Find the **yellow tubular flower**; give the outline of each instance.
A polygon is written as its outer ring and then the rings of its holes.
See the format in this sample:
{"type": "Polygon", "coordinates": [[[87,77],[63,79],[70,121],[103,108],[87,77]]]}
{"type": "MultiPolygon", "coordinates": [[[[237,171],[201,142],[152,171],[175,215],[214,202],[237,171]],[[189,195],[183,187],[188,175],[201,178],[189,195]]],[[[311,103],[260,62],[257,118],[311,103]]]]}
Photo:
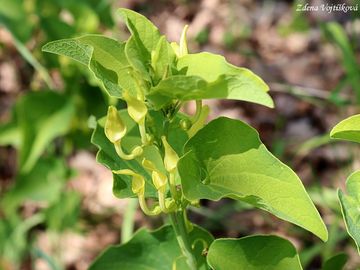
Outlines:
{"type": "Polygon", "coordinates": [[[114,145],[116,152],[120,158],[126,160],[130,160],[134,159],[143,154],[143,149],[141,146],[137,146],[133,149],[131,153],[129,154],[124,153],[122,148],[121,145],[121,141],[118,141],[114,143],[114,145]]]}
{"type": "Polygon", "coordinates": [[[156,64],[158,60],[159,56],[159,51],[156,49],[152,51],[151,54],[151,65],[154,71],[156,72],[156,64]]]}
{"type": "Polygon", "coordinates": [[[165,193],[166,189],[167,180],[168,180],[166,176],[158,171],[154,170],[153,172],[152,170],[152,180],[155,187],[159,192],[165,193]]]}
{"type": "Polygon", "coordinates": [[[188,54],[188,50],[186,34],[187,34],[188,26],[189,25],[185,25],[182,32],[180,39],[180,44],[179,44],[175,42],[171,42],[170,44],[177,57],[179,58],[183,56],[188,54]]]}
{"type": "Polygon", "coordinates": [[[142,195],[144,195],[145,189],[145,181],[143,176],[139,174],[138,174],[133,171],[129,169],[124,169],[120,170],[113,170],[114,175],[115,174],[122,175],[127,175],[132,176],[132,191],[139,196],[142,195]]]}
{"type": "Polygon", "coordinates": [[[146,203],[145,196],[145,181],[143,176],[139,174],[138,174],[133,171],[129,169],[124,169],[120,170],[114,170],[113,172],[114,174],[127,175],[132,176],[132,191],[138,196],[139,200],[139,204],[143,212],[147,215],[157,215],[161,213],[161,209],[160,209],[159,205],[155,205],[153,209],[149,209],[146,203]]]}
{"type": "Polygon", "coordinates": [[[145,145],[148,143],[148,137],[146,133],[145,122],[145,118],[147,114],[148,110],[146,106],[145,102],[133,97],[133,96],[129,95],[127,91],[124,91],[123,96],[124,99],[127,103],[127,108],[129,116],[139,125],[139,130],[141,137],[142,144],[145,145]]]}
{"type": "Polygon", "coordinates": [[[166,198],[166,186],[168,182],[168,180],[167,176],[160,172],[151,161],[144,159],[143,159],[142,163],[143,167],[152,172],[152,180],[154,185],[158,192],[158,198],[160,209],[165,213],[172,211],[177,207],[173,198],[166,198]]]}
{"type": "Polygon", "coordinates": [[[177,57],[180,57],[180,49],[179,45],[175,42],[171,42],[170,44],[177,57]]]}
{"type": "Polygon", "coordinates": [[[168,172],[172,173],[176,170],[177,166],[177,161],[178,163],[179,158],[177,154],[173,148],[171,147],[167,141],[165,136],[162,136],[161,138],[164,146],[165,152],[164,163],[165,167],[168,172]]]}
{"type": "Polygon", "coordinates": [[[187,32],[188,28],[188,25],[185,25],[185,27],[183,29],[180,40],[179,51],[179,55],[180,57],[188,54],[187,38],[186,37],[187,32]]]}
{"type": "Polygon", "coordinates": [[[105,125],[104,129],[106,137],[113,143],[114,143],[121,140],[126,134],[127,130],[126,126],[123,122],[117,110],[114,106],[109,106],[108,109],[105,125]]]}
{"type": "Polygon", "coordinates": [[[144,196],[145,187],[145,183],[144,178],[140,175],[136,174],[133,176],[132,183],[132,191],[139,196],[144,196]]]}
{"type": "Polygon", "coordinates": [[[127,91],[126,90],[123,94],[123,97],[127,104],[127,107],[129,115],[135,122],[139,124],[143,124],[144,123],[147,112],[148,111],[146,106],[144,102],[133,97],[134,96],[129,95],[127,91]]]}
{"type": "Polygon", "coordinates": [[[144,158],[142,161],[142,166],[146,169],[150,171],[151,170],[153,183],[157,190],[163,190],[164,193],[165,191],[166,185],[168,180],[166,175],[165,175],[157,168],[153,162],[144,158]]]}
{"type": "Polygon", "coordinates": [[[146,169],[150,171],[154,171],[157,170],[157,169],[153,163],[151,161],[144,158],[142,161],[142,166],[146,169]]]}

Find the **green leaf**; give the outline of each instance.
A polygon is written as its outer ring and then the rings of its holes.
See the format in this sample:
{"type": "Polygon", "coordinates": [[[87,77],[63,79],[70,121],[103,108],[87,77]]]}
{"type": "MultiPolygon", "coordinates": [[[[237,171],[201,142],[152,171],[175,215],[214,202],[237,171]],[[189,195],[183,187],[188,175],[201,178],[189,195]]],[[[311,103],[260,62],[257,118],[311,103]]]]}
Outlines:
{"type": "Polygon", "coordinates": [[[261,142],[257,131],[248,125],[240,121],[222,117],[211,122],[202,129],[186,143],[184,150],[185,155],[179,160],[178,167],[185,197],[191,201],[199,199],[219,200],[224,197],[228,197],[246,202],[271,213],[280,218],[295,224],[313,233],[325,241],[327,240],[327,230],[320,216],[296,174],[288,167],[271,154],[261,142]]]}
{"type": "Polygon", "coordinates": [[[31,171],[26,174],[19,174],[16,178],[15,184],[9,191],[5,193],[4,197],[1,202],[2,205],[7,213],[14,211],[18,205],[27,200],[52,203],[57,200],[68,176],[68,170],[64,161],[58,158],[51,157],[49,158],[40,158],[31,171]]]}
{"type": "Polygon", "coordinates": [[[18,121],[16,113],[16,106],[11,107],[11,113],[10,120],[4,123],[0,123],[0,146],[5,146],[10,145],[17,149],[18,149],[21,142],[21,132],[18,123],[18,121]]]}
{"type": "Polygon", "coordinates": [[[151,52],[155,49],[160,38],[160,33],[156,26],[144,16],[138,13],[128,9],[120,8],[119,11],[120,14],[124,20],[128,28],[132,35],[137,47],[137,49],[150,63],[151,56],[151,52]]]}
{"type": "Polygon", "coordinates": [[[349,117],[339,123],[331,130],[330,135],[333,138],[338,139],[342,139],[346,140],[360,143],[360,114],[349,117]]]}
{"type": "Polygon", "coordinates": [[[53,84],[52,83],[51,78],[47,71],[45,67],[41,65],[39,61],[34,57],[30,50],[26,47],[26,43],[30,40],[32,33],[34,29],[34,20],[31,19],[31,15],[28,8],[24,4],[22,0],[16,0],[10,1],[4,0],[0,0],[0,26],[4,26],[9,31],[12,36],[12,42],[18,51],[27,62],[34,67],[34,68],[44,80],[48,86],[48,87],[52,88],[53,84]]]}
{"type": "Polygon", "coordinates": [[[177,99],[182,101],[206,99],[225,99],[242,100],[261,104],[269,107],[273,107],[273,103],[271,98],[266,91],[251,85],[251,79],[246,82],[241,76],[235,75],[221,74],[215,81],[209,82],[198,76],[189,76],[181,75],[173,76],[161,81],[157,86],[152,88],[149,95],[147,95],[147,99],[152,103],[155,109],[159,109],[174,99],[177,99]]]}
{"type": "Polygon", "coordinates": [[[345,253],[340,253],[326,260],[322,268],[322,270],[342,270],[347,262],[348,258],[347,254],[345,253]]]}
{"type": "Polygon", "coordinates": [[[22,0],[14,0],[10,1],[4,0],[0,0],[0,4],[1,8],[0,11],[0,24],[6,27],[11,33],[14,37],[22,42],[26,42],[30,39],[34,26],[22,0]]]}
{"type": "Polygon", "coordinates": [[[237,239],[218,239],[213,242],[209,249],[207,259],[210,266],[215,270],[243,269],[250,270],[258,270],[262,269],[271,270],[302,270],[299,257],[295,248],[288,240],[276,236],[268,235],[256,235],[237,239]]]}
{"type": "Polygon", "coordinates": [[[135,85],[132,77],[131,76],[132,69],[125,54],[125,44],[104,36],[96,35],[86,35],[81,37],[72,39],[64,39],[55,41],[48,43],[43,47],[43,51],[66,56],[71,58],[87,66],[104,85],[110,96],[121,98],[122,96],[122,89],[127,89],[133,93],[135,90],[135,85]]]}
{"type": "Polygon", "coordinates": [[[264,95],[263,92],[267,92],[269,88],[264,82],[264,81],[248,69],[237,67],[227,62],[223,56],[209,53],[204,51],[203,53],[191,54],[186,55],[178,59],[177,68],[183,71],[189,76],[198,76],[210,83],[214,82],[222,76],[233,76],[237,79],[232,79],[231,86],[229,89],[222,89],[223,95],[230,94],[230,98],[249,101],[265,105],[269,107],[273,107],[273,103],[271,99],[268,95],[264,95]]]}
{"type": "Polygon", "coordinates": [[[20,144],[20,131],[16,122],[15,121],[11,121],[11,122],[0,125],[0,145],[2,146],[7,145],[11,145],[15,147],[17,149],[20,144]]]}
{"type": "Polygon", "coordinates": [[[176,56],[169,42],[167,41],[165,36],[161,36],[159,40],[155,50],[152,52],[151,63],[153,69],[155,81],[156,83],[163,78],[167,77],[169,71],[173,65],[174,62],[176,58],[176,56]]]}
{"type": "Polygon", "coordinates": [[[338,190],[338,195],[340,203],[343,216],[347,230],[349,234],[354,240],[358,249],[360,255],[360,210],[359,212],[360,206],[360,171],[356,171],[347,178],[346,185],[347,194],[340,190],[338,190]]]}
{"type": "Polygon", "coordinates": [[[25,44],[21,42],[14,37],[13,42],[17,50],[28,63],[33,66],[33,67],[39,74],[46,83],[49,88],[54,88],[54,86],[51,78],[50,75],[47,70],[34,56],[31,51],[27,48],[25,44]]]}
{"type": "Polygon", "coordinates": [[[170,123],[166,123],[167,121],[162,112],[158,111],[154,111],[150,110],[148,116],[149,120],[147,124],[156,139],[158,144],[162,144],[161,140],[161,136],[167,133],[168,142],[177,153],[180,157],[183,153],[183,148],[185,144],[189,138],[187,132],[180,128],[180,123],[181,119],[188,119],[188,117],[180,113],[177,113],[176,117],[173,118],[170,123]]]}
{"type": "Polygon", "coordinates": [[[94,48],[91,45],[84,43],[77,39],[60,39],[62,40],[53,41],[48,43],[42,47],[42,51],[66,56],[71,58],[79,62],[84,65],[89,66],[90,62],[94,48]]]}
{"type": "Polygon", "coordinates": [[[73,228],[78,220],[78,217],[80,210],[81,197],[79,193],[72,191],[67,191],[69,192],[62,193],[56,202],[46,209],[45,213],[46,221],[48,228],[55,231],[61,232],[68,228],[73,228]]]}
{"type": "Polygon", "coordinates": [[[145,55],[140,51],[139,50],[135,40],[134,36],[131,36],[126,43],[125,48],[125,53],[128,60],[131,65],[137,72],[137,77],[141,77],[142,78],[137,78],[137,80],[141,81],[141,79],[145,79],[146,81],[151,82],[151,78],[148,69],[149,64],[150,66],[150,61],[146,55],[145,55]]]}
{"type": "Polygon", "coordinates": [[[324,28],[325,32],[330,39],[337,45],[341,51],[343,60],[343,66],[347,74],[348,80],[356,95],[358,102],[360,102],[360,74],[359,70],[360,66],[358,64],[356,59],[356,55],[354,50],[344,28],[340,24],[336,22],[332,22],[324,24],[324,28]]]}
{"type": "MultiPolygon", "coordinates": [[[[1,257],[0,264],[0,268],[4,264],[7,265],[6,262],[11,262],[15,269],[20,269],[20,263],[24,260],[24,256],[27,255],[26,251],[28,251],[30,247],[29,235],[29,231],[34,227],[44,222],[44,217],[42,213],[36,213],[27,218],[15,216],[15,218],[7,219],[0,219],[0,253],[1,257]]],[[[5,268],[1,268],[2,270],[5,268]]]]}
{"type": "Polygon", "coordinates": [[[16,104],[16,113],[19,126],[21,139],[20,148],[20,169],[22,173],[26,173],[31,170],[40,156],[52,140],[67,133],[70,128],[71,122],[75,111],[74,104],[63,95],[50,91],[43,91],[39,92],[29,93],[21,97],[16,104]]]}
{"type": "Polygon", "coordinates": [[[132,35],[127,42],[126,47],[126,54],[128,60],[134,68],[134,69],[138,70],[143,78],[148,81],[151,82],[150,76],[148,72],[148,69],[151,63],[151,53],[155,50],[160,38],[160,33],[158,29],[154,26],[152,22],[142,15],[129,9],[121,8],[120,7],[119,12],[126,24],[129,30],[132,35]]]}
{"type": "MultiPolygon", "coordinates": [[[[89,270],[135,270],[165,270],[174,269],[172,264],[176,263],[178,270],[189,270],[184,264],[182,258],[182,254],[177,242],[175,233],[170,225],[166,225],[155,231],[150,232],[145,229],[140,229],[133,237],[130,241],[124,244],[108,248],[104,253],[100,255],[90,267],[89,270]]],[[[203,243],[197,240],[203,240],[209,245],[213,241],[213,237],[208,232],[201,228],[194,225],[193,229],[189,234],[190,242],[195,244],[195,254],[198,261],[199,270],[203,270],[208,269],[206,263],[205,257],[201,255],[203,248],[203,243]]]]}

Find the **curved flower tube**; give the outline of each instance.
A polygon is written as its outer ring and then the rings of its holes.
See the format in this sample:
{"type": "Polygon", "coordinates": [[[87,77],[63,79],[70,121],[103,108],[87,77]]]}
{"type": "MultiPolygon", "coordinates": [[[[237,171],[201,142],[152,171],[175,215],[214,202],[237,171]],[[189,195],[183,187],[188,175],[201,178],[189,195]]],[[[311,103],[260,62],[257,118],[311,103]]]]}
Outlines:
{"type": "Polygon", "coordinates": [[[121,141],[118,141],[114,143],[115,148],[116,152],[119,156],[121,158],[125,160],[131,160],[136,158],[142,155],[143,153],[143,149],[141,146],[137,146],[132,150],[130,154],[126,154],[123,150],[121,146],[121,141]]]}
{"type": "Polygon", "coordinates": [[[157,215],[161,213],[161,209],[160,209],[159,205],[154,205],[153,209],[149,209],[146,203],[145,196],[145,181],[143,176],[139,174],[138,174],[133,171],[129,169],[123,169],[121,170],[113,170],[112,172],[115,174],[132,176],[132,191],[137,195],[139,200],[139,204],[143,212],[148,215],[157,215]]]}

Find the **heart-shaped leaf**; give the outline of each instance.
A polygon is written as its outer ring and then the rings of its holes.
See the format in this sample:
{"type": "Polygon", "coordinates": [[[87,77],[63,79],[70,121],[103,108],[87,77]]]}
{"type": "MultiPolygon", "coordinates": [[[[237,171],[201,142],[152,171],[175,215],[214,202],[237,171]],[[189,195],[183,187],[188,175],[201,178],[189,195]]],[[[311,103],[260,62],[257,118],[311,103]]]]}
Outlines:
{"type": "Polygon", "coordinates": [[[127,89],[132,92],[136,91],[135,85],[132,77],[131,76],[132,69],[125,54],[125,43],[117,41],[113,39],[98,35],[87,35],[77,38],[59,40],[47,43],[42,49],[43,51],[66,56],[71,58],[87,66],[103,84],[110,96],[118,97],[118,98],[122,97],[122,89],[127,89]]]}
{"type": "Polygon", "coordinates": [[[340,190],[338,190],[338,195],[344,220],[346,225],[347,230],[349,234],[354,240],[358,249],[360,255],[360,171],[357,171],[349,176],[346,182],[346,186],[347,194],[340,190]]]}
{"type": "Polygon", "coordinates": [[[198,76],[186,75],[188,76],[182,75],[172,76],[163,80],[155,87],[153,87],[147,97],[152,103],[156,110],[158,109],[175,99],[183,101],[206,99],[225,99],[242,100],[260,104],[270,107],[273,107],[273,102],[270,96],[262,89],[255,86],[251,81],[255,75],[251,75],[248,79],[237,75],[221,74],[215,81],[209,82],[198,76]]]}
{"type": "Polygon", "coordinates": [[[267,93],[269,88],[259,77],[249,70],[245,68],[240,68],[227,63],[225,57],[205,52],[196,54],[188,54],[178,59],[177,67],[182,75],[172,76],[163,80],[155,87],[151,88],[147,97],[152,103],[154,107],[158,109],[175,99],[186,101],[188,100],[209,99],[227,99],[242,100],[261,104],[270,107],[274,106],[272,99],[267,93]]]}
{"type": "Polygon", "coordinates": [[[156,83],[160,80],[164,78],[168,75],[170,75],[169,73],[173,64],[175,60],[176,56],[169,42],[167,41],[165,36],[161,36],[155,49],[152,54],[151,64],[154,74],[154,79],[156,83]]]}
{"type": "Polygon", "coordinates": [[[331,130],[330,135],[333,138],[338,139],[342,139],[346,140],[360,143],[360,115],[354,115],[344,120],[339,123],[331,130]]]}
{"type": "MultiPolygon", "coordinates": [[[[150,232],[145,229],[140,229],[133,237],[130,241],[124,244],[108,248],[104,253],[100,255],[90,267],[89,270],[132,270],[136,269],[157,270],[166,270],[173,269],[176,264],[178,270],[189,270],[183,260],[182,254],[173,229],[169,224],[155,231],[150,232]]],[[[189,241],[195,245],[194,253],[197,259],[199,270],[208,270],[205,257],[201,255],[204,247],[203,242],[210,245],[214,238],[207,231],[195,225],[193,229],[189,234],[189,241]]]]}
{"type": "Polygon", "coordinates": [[[158,42],[160,38],[160,33],[156,26],[149,20],[144,16],[140,14],[129,9],[121,8],[119,10],[120,14],[123,18],[129,30],[134,38],[139,50],[142,51],[146,58],[150,60],[151,52],[155,49],[158,42]]]}
{"type": "Polygon", "coordinates": [[[127,42],[126,47],[126,51],[127,59],[136,70],[140,71],[141,74],[146,80],[151,81],[150,77],[148,73],[148,68],[150,64],[151,60],[151,53],[155,50],[160,38],[160,32],[152,22],[142,15],[131,10],[123,8],[120,8],[119,11],[132,35],[127,42]]]}
{"type": "Polygon", "coordinates": [[[324,264],[323,265],[322,270],[342,270],[347,262],[348,258],[347,254],[345,253],[340,253],[338,254],[333,256],[326,260],[324,264]]]}
{"type": "Polygon", "coordinates": [[[205,52],[194,54],[189,54],[179,58],[176,67],[188,76],[197,76],[209,83],[217,82],[220,83],[221,79],[226,81],[227,76],[230,76],[231,80],[221,87],[221,90],[218,90],[218,95],[221,93],[220,97],[215,98],[223,98],[243,100],[258,103],[269,107],[273,107],[273,102],[266,92],[268,92],[269,88],[262,79],[246,68],[237,67],[227,62],[223,56],[205,52]]]}
{"type": "Polygon", "coordinates": [[[212,269],[217,270],[241,269],[252,270],[258,270],[262,269],[273,270],[302,270],[299,257],[295,248],[288,240],[276,236],[268,235],[256,235],[237,239],[218,239],[213,242],[209,249],[208,253],[207,260],[212,269]]]}
{"type": "Polygon", "coordinates": [[[261,142],[257,130],[240,121],[222,117],[212,121],[187,142],[184,149],[185,155],[179,160],[178,168],[182,183],[184,195],[189,201],[200,199],[218,200],[224,197],[228,197],[244,201],[269,212],[283,219],[306,229],[313,233],[325,241],[327,240],[327,230],[319,214],[305,190],[300,180],[292,170],[272,155],[261,142]]]}

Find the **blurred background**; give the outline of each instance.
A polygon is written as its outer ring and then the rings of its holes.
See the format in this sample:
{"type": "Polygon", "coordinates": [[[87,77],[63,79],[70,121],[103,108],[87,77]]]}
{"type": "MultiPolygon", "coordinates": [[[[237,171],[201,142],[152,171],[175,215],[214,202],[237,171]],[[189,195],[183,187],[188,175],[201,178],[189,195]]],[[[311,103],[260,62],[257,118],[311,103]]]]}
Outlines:
{"type": "Polygon", "coordinates": [[[360,112],[360,9],[351,12],[299,11],[306,3],[319,6],[329,4],[360,5],[359,1],[320,1],[190,0],[155,1],[145,0],[0,0],[0,270],[24,269],[49,270],[85,270],[91,262],[106,246],[124,241],[127,234],[122,230],[141,227],[156,228],[166,221],[164,217],[149,218],[142,215],[133,201],[116,199],[112,194],[112,179],[111,172],[95,162],[96,149],[90,142],[92,120],[106,114],[108,104],[113,103],[86,68],[69,59],[40,52],[45,43],[57,39],[75,37],[85,33],[99,33],[123,40],[129,36],[115,11],[119,7],[130,8],[147,16],[170,41],[177,41],[185,24],[189,25],[188,37],[190,52],[208,51],[222,54],[233,64],[250,68],[269,84],[276,106],[273,110],[261,106],[238,101],[209,101],[212,107],[211,118],[223,115],[244,120],[256,128],[267,147],[279,158],[295,170],[302,180],[328,226],[331,239],[325,244],[310,233],[242,203],[229,200],[201,203],[207,207],[190,209],[190,219],[208,229],[217,237],[240,237],[255,233],[278,234],[291,240],[299,250],[304,269],[320,269],[323,260],[341,252],[349,256],[345,269],[360,269],[360,259],[353,242],[346,233],[336,194],[338,188],[344,189],[345,180],[349,173],[360,168],[359,146],[350,143],[329,141],[328,132],[341,119],[360,112]]]}

